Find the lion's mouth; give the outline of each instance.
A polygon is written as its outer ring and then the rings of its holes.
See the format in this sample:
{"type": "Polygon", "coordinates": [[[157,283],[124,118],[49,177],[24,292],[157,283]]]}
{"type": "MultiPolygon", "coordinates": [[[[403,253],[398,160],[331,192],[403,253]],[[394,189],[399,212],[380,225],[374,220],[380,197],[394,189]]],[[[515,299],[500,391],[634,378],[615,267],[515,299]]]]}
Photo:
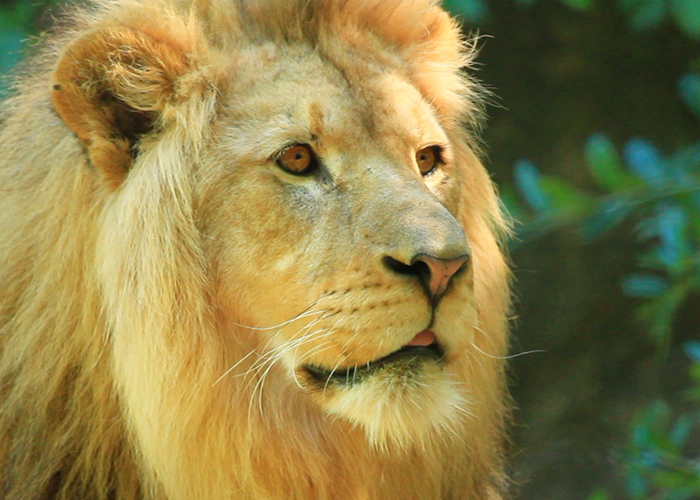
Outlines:
{"type": "Polygon", "coordinates": [[[332,383],[348,386],[360,382],[368,376],[388,367],[399,366],[409,368],[416,367],[421,363],[428,360],[439,362],[444,358],[444,351],[431,330],[422,330],[411,342],[399,349],[387,355],[364,364],[341,369],[329,370],[313,365],[304,365],[304,369],[317,383],[325,385],[332,383]]]}

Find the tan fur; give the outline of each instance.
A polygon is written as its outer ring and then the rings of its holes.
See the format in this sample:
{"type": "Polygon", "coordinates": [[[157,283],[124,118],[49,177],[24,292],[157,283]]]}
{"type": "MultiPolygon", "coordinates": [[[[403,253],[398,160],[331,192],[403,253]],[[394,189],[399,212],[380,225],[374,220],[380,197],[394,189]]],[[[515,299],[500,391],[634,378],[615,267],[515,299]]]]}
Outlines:
{"type": "Polygon", "coordinates": [[[115,0],[100,2],[79,13],[26,66],[15,96],[4,103],[0,136],[0,497],[6,500],[57,499],[135,500],[312,499],[388,500],[500,499],[504,493],[501,445],[506,406],[502,356],[506,353],[507,269],[496,239],[505,231],[494,190],[463,125],[477,126],[479,109],[475,86],[461,71],[473,55],[449,17],[430,0],[115,0]],[[398,350],[431,322],[431,307],[417,280],[388,271],[381,258],[409,259],[416,245],[448,251],[455,217],[472,250],[469,270],[456,278],[440,302],[431,327],[445,349],[445,361],[385,371],[353,386],[316,385],[302,366],[310,364],[336,370],[363,364],[398,350]],[[275,164],[275,154],[290,143],[310,143],[324,163],[324,174],[296,178],[275,164]],[[431,144],[442,144],[446,164],[424,179],[415,166],[414,151],[431,144]]]}

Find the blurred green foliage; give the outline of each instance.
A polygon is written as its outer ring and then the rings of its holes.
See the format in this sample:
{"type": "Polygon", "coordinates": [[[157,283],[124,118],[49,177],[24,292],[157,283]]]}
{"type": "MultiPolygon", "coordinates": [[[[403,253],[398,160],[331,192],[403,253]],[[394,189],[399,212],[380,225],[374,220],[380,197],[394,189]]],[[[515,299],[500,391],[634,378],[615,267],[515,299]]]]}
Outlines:
{"type": "MultiPolygon", "coordinates": [[[[631,28],[635,30],[643,31],[657,28],[669,19],[673,22],[688,36],[694,38],[700,38],[700,2],[696,0],[617,0],[618,7],[625,15],[631,28]]],[[[453,12],[471,22],[478,23],[484,21],[489,14],[489,0],[445,0],[444,5],[453,12]]],[[[596,0],[558,0],[563,4],[575,10],[586,11],[596,8],[596,0]]],[[[525,7],[536,3],[540,0],[511,0],[515,3],[525,7]]]]}
{"type": "MultiPolygon", "coordinates": [[[[691,435],[700,422],[700,412],[686,412],[675,418],[669,405],[662,401],[656,401],[647,408],[640,412],[632,424],[628,448],[621,453],[620,461],[623,465],[629,496],[635,500],[653,499],[666,500],[686,500],[697,499],[700,494],[700,460],[696,457],[690,457],[686,452],[691,435]]],[[[692,371],[700,371],[699,344],[693,343],[691,349],[696,352],[692,355],[694,363],[692,371]]]]}
{"type": "MultiPolygon", "coordinates": [[[[672,338],[674,316],[682,304],[690,300],[697,300],[700,289],[700,142],[688,146],[665,158],[651,142],[641,138],[630,139],[622,147],[622,154],[604,134],[597,134],[589,138],[583,150],[590,175],[598,188],[597,192],[584,192],[563,180],[541,175],[532,163],[523,159],[515,165],[515,178],[518,192],[526,206],[521,205],[513,190],[504,193],[504,202],[523,224],[517,234],[526,240],[564,226],[575,226],[583,240],[595,239],[630,217],[637,223],[637,233],[645,248],[638,256],[638,271],[627,276],[621,284],[624,293],[639,300],[637,314],[656,343],[664,349],[672,338]]],[[[619,453],[630,499],[687,500],[700,498],[700,458],[686,456],[685,451],[690,434],[700,427],[700,413],[693,411],[684,413],[674,420],[669,404],[656,400],[632,422],[628,448],[619,453]]],[[[700,75],[691,73],[684,76],[679,83],[680,96],[700,118],[700,75]]],[[[689,393],[689,399],[700,402],[700,342],[691,341],[684,346],[692,361],[691,374],[694,384],[689,393]]],[[[611,498],[605,490],[599,489],[588,500],[604,500],[611,498]]]]}
{"type": "Polygon", "coordinates": [[[46,0],[42,2],[10,1],[0,2],[0,77],[0,98],[5,94],[9,83],[7,76],[12,68],[22,59],[23,53],[27,48],[30,38],[37,33],[36,17],[42,12],[50,2],[46,0]]]}
{"type": "MultiPolygon", "coordinates": [[[[593,240],[629,218],[634,219],[638,229],[637,234],[646,249],[638,255],[638,271],[626,277],[621,285],[626,295],[640,299],[638,314],[655,341],[662,346],[667,345],[671,337],[675,312],[691,296],[700,290],[700,142],[677,151],[665,158],[652,143],[642,138],[632,138],[622,146],[622,155],[605,135],[597,134],[589,138],[583,150],[590,175],[598,187],[598,192],[586,192],[561,179],[541,175],[535,166],[527,160],[518,161],[514,171],[517,190],[527,207],[522,206],[514,192],[506,189],[503,194],[504,203],[522,224],[517,233],[520,240],[533,238],[563,226],[575,226],[583,240],[593,240]]],[[[689,95],[689,106],[700,106],[700,95],[689,95]]],[[[687,75],[684,79],[700,78],[696,75],[687,75]]]]}

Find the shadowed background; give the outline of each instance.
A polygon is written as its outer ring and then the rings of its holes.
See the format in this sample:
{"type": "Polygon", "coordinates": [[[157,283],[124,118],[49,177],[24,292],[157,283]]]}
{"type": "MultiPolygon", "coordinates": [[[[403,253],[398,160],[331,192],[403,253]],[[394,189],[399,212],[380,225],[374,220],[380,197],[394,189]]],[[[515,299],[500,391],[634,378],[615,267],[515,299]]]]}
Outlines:
{"type": "MultiPolygon", "coordinates": [[[[511,446],[514,498],[523,500],[700,499],[700,185],[700,0],[447,0],[444,5],[461,19],[467,32],[481,34],[479,63],[475,75],[493,94],[483,135],[487,153],[486,163],[500,187],[504,204],[519,222],[510,249],[516,280],[511,376],[515,407],[511,446]]],[[[63,2],[0,0],[0,74],[7,76],[31,43],[31,37],[51,25],[51,15],[63,2]]],[[[0,95],[8,85],[0,82],[0,95]]]]}

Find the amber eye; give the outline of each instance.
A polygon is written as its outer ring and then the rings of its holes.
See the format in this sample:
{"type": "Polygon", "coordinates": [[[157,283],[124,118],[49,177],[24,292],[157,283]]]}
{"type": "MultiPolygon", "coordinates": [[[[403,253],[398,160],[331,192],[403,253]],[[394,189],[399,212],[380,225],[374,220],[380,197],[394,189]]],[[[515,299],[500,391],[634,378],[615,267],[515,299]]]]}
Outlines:
{"type": "Polygon", "coordinates": [[[276,161],[285,170],[293,174],[300,175],[308,173],[316,166],[316,157],[310,146],[303,144],[297,144],[286,149],[280,154],[276,161]]]}
{"type": "Polygon", "coordinates": [[[420,173],[425,176],[431,173],[435,168],[440,160],[440,151],[438,146],[428,146],[416,152],[416,160],[420,173]]]}

